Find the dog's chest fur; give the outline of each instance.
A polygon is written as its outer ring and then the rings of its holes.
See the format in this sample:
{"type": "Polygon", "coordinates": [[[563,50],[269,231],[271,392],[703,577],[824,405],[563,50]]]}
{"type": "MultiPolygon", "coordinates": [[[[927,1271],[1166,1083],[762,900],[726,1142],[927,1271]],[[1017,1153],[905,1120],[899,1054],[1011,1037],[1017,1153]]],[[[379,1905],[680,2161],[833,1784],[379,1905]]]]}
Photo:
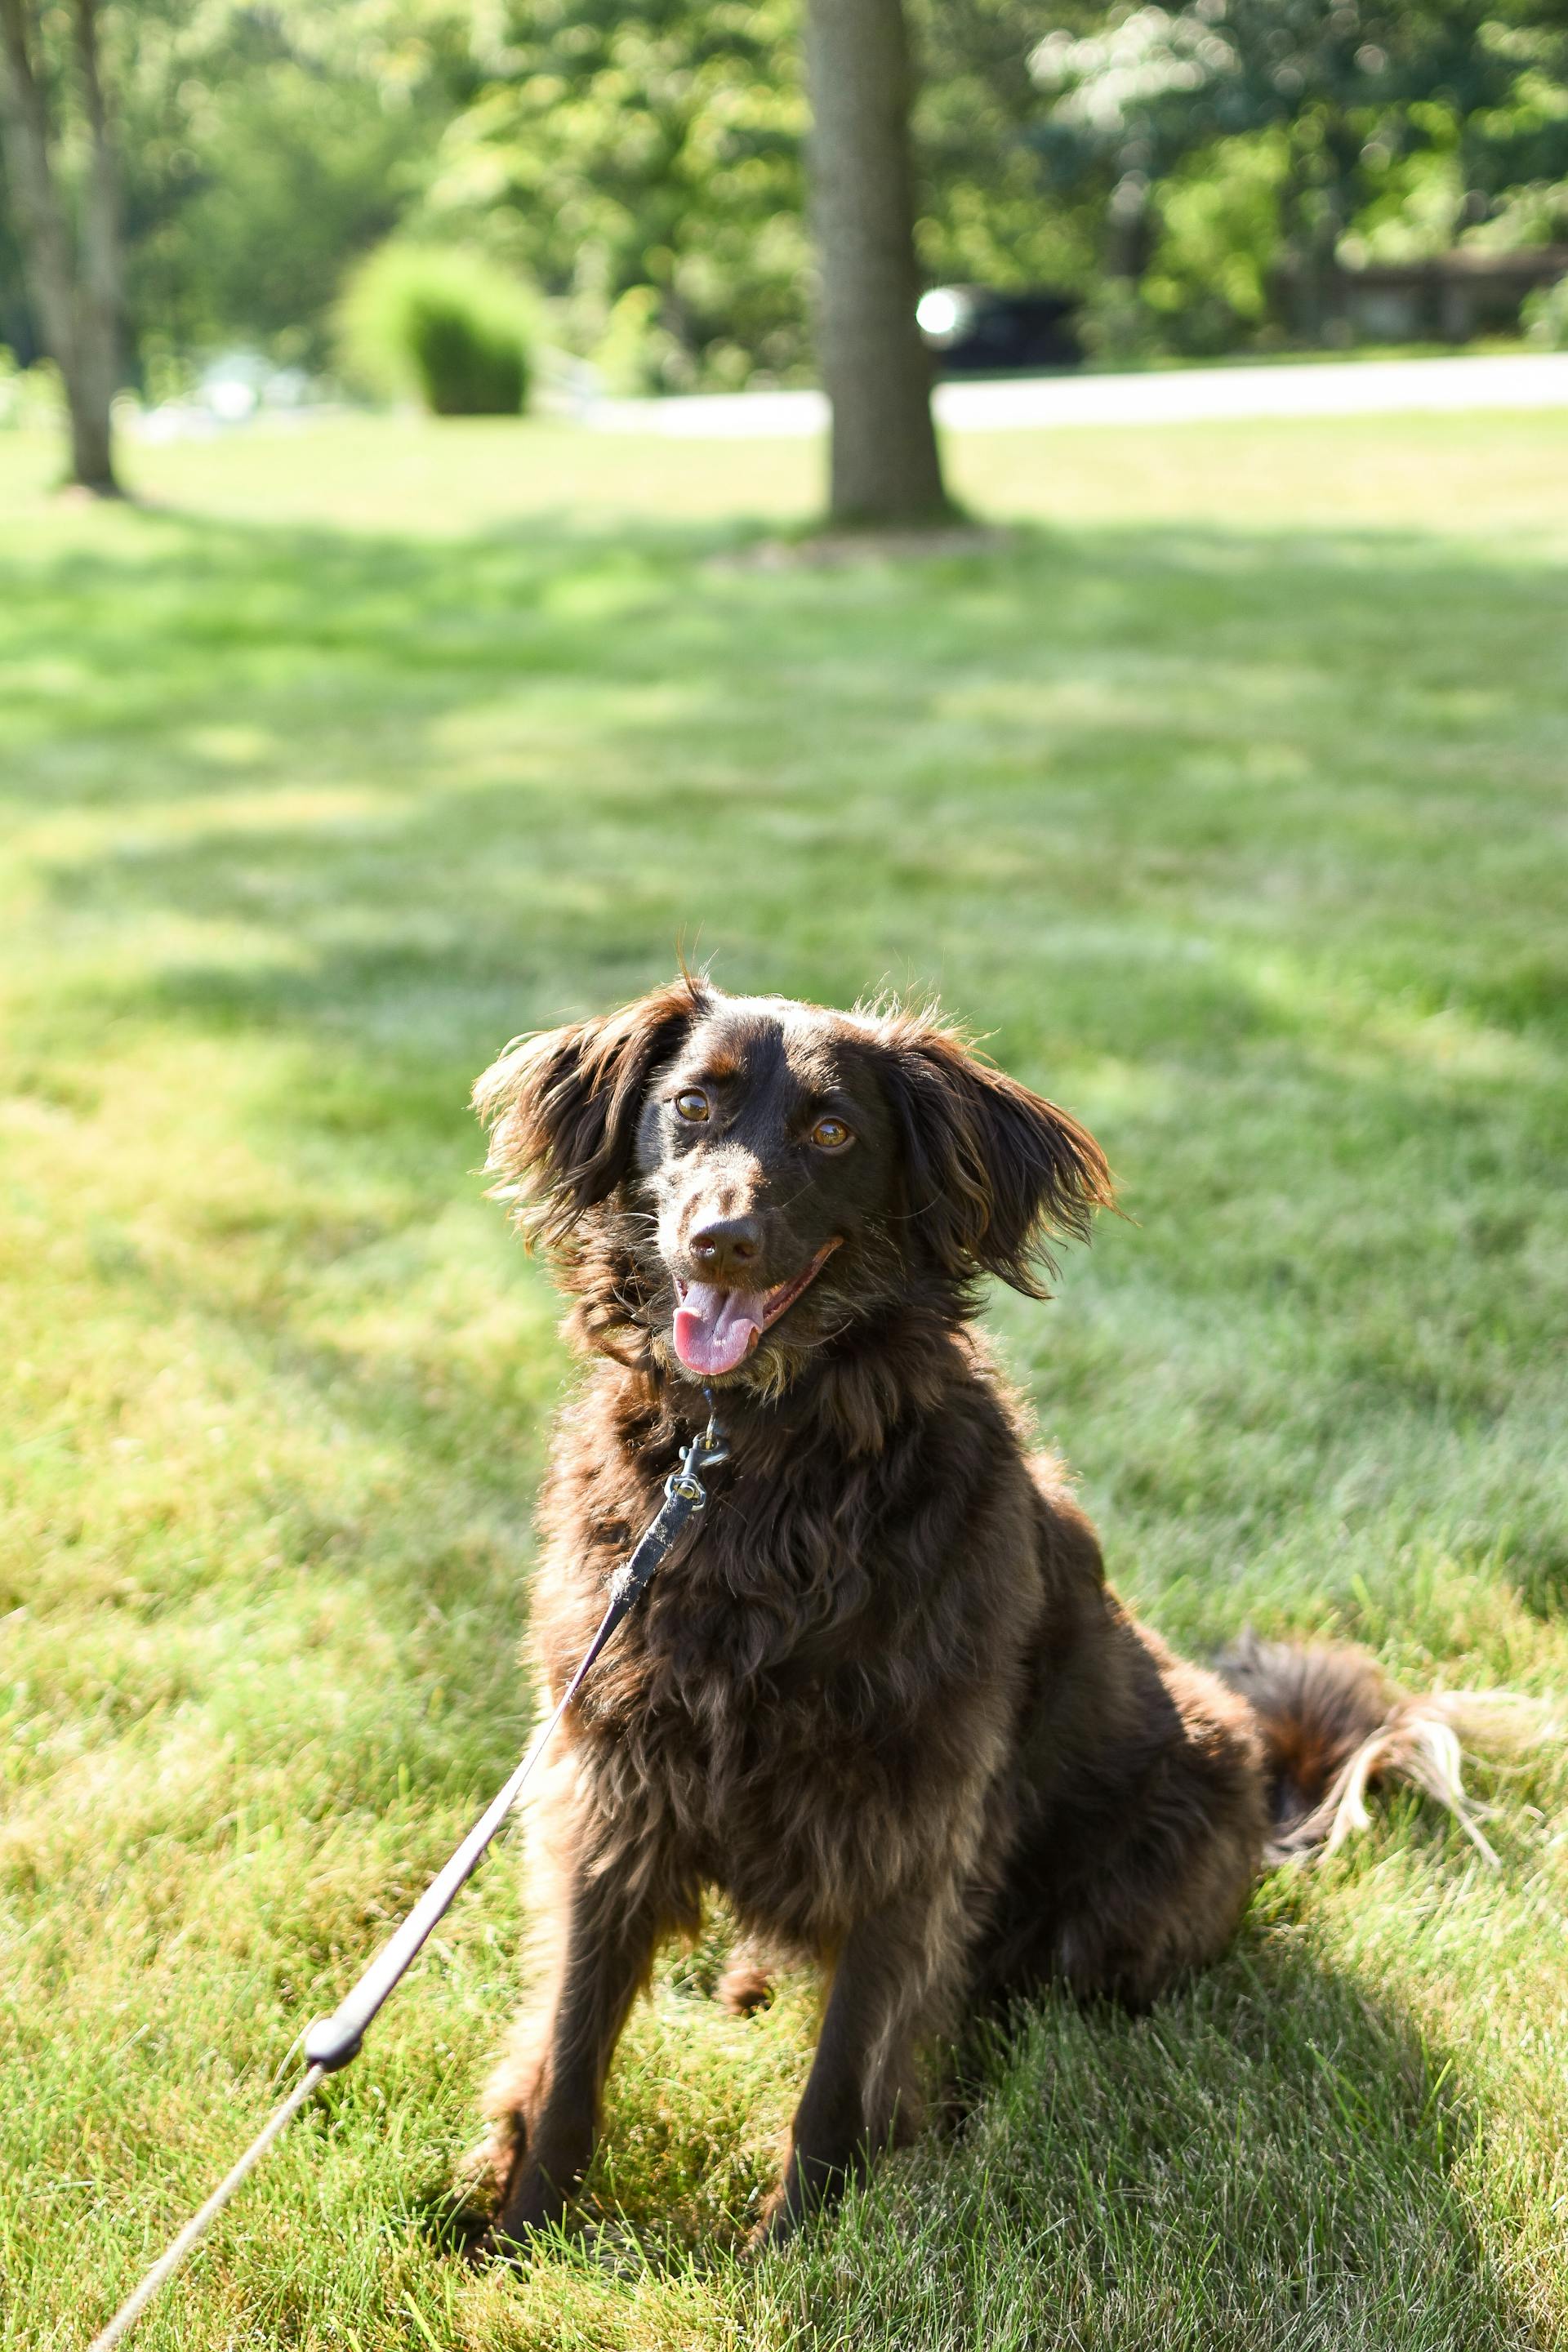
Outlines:
{"type": "MultiPolygon", "coordinates": [[[[911,1412],[870,1456],[849,1456],[818,1429],[783,1444],[738,1432],[734,1460],[710,1475],[710,1502],[693,1540],[668,1564],[600,1669],[575,1729],[577,1769],[591,1787],[596,1835],[612,1841],[617,1864],[664,1876],[671,1889],[719,1885],[748,1920],[808,1948],[829,1946],[848,1920],[960,1862],[979,1872],[999,1829],[994,1801],[1044,1599],[1035,1538],[1038,1504],[1001,1399],[965,1369],[937,1412],[911,1412]]],[[[557,1689],[601,1611],[606,1581],[654,1507],[674,1450],[674,1430],[649,1417],[638,1386],[608,1370],[595,1381],[546,1495],[547,1558],[536,1607],[532,1646],[557,1689]]]]}

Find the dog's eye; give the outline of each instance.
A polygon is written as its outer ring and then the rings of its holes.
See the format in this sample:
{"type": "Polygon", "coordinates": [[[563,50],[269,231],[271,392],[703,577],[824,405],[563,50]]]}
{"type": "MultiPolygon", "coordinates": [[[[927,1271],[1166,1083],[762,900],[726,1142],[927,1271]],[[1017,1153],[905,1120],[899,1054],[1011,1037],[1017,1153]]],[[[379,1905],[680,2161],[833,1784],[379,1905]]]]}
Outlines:
{"type": "Polygon", "coordinates": [[[814,1145],[825,1150],[835,1151],[842,1149],[853,1139],[851,1133],[846,1123],[837,1118],[829,1116],[818,1120],[811,1132],[810,1139],[814,1145]]]}
{"type": "Polygon", "coordinates": [[[700,1088],[689,1088],[683,1090],[674,1097],[674,1107],[679,1118],[687,1123],[701,1123],[710,1117],[710,1105],[708,1096],[700,1088]]]}

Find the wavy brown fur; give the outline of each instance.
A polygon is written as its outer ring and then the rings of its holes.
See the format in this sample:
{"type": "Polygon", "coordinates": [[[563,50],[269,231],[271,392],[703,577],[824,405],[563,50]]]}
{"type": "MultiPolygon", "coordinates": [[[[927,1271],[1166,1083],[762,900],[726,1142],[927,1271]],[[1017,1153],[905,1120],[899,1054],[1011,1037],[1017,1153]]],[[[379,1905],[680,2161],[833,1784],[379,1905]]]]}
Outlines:
{"type": "Polygon", "coordinates": [[[695,1929],[709,1889],[726,1895],[747,1944],[726,1996],[745,2008],[766,1994],[756,1948],[812,1956],[832,1984],[770,2229],[786,2231],[919,2115],[918,2045],[972,2010],[1050,1979],[1139,2006],[1227,1945],[1266,1851],[1268,1780],[1296,1769],[1309,1798],[1383,1702],[1369,1663],[1336,1680],[1343,1722],[1306,1703],[1321,1670],[1307,1666],[1295,1715],[1279,1673],[1249,1694],[1173,1656],[1107,1588],[1097,1542],[1058,1462],[1031,1453],[1024,1414],[971,1325],[978,1285],[994,1274],[1031,1293],[1050,1236],[1082,1232],[1111,1191],[1104,1157],[1081,1125],[982,1061],[931,1014],[893,1008],[841,1014],[771,1000],[732,999],[689,977],[615,1013],[521,1043],[479,1083],[498,1187],[552,1255],[592,1372],[559,1426],[547,1486],[529,1648],[548,1692],[558,1693],[600,1615],[605,1586],[705,1406],[671,1337],[680,1284],[722,1280],[750,1295],[790,1284],[824,1254],[821,1272],[718,1386],[731,1452],[701,1528],[609,1650],[574,1715],[533,1825],[544,1981],[490,2087],[498,2236],[515,2240],[558,2214],[592,2153],[601,2086],[621,2025],[665,1935],[695,1929]],[[819,1145],[824,1105],[853,1141],[819,1145]]]}

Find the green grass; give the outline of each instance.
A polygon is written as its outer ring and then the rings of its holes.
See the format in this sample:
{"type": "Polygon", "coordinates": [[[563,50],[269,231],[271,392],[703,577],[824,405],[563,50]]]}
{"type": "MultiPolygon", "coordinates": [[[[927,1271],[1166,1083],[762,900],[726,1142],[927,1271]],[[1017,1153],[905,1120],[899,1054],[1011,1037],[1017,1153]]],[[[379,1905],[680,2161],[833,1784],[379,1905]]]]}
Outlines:
{"type": "MultiPolygon", "coordinates": [[[[558,427],[353,425],[137,456],[143,510],[57,509],[44,499],[50,452],[0,440],[0,1266],[7,1377],[0,1433],[0,2270],[5,2347],[79,2347],[267,2112],[293,2033],[334,1999],[510,1763],[529,1718],[513,1653],[549,1411],[568,1375],[551,1292],[483,1200],[467,1087],[510,1033],[626,997],[670,969],[679,939],[728,982],[843,1001],[885,982],[937,985],[1008,1066],[1089,1118],[1121,1174],[1132,1223],[1109,1221],[1045,1309],[1001,1298],[993,1319],[1048,1433],[1076,1461],[1121,1585],[1178,1642],[1201,1647],[1242,1625],[1354,1635],[1411,1680],[1568,1689],[1564,1428],[1568,1117],[1568,428],[1550,416],[994,436],[953,450],[961,494],[1022,527],[1004,547],[903,564],[748,562],[758,519],[797,520],[816,495],[815,451],[597,440],[558,427]]],[[[717,1945],[670,1958],[617,2063],[587,2221],[523,2275],[470,2276],[443,2250],[442,2220],[484,2066],[514,1996],[526,1891],[505,1856],[470,1891],[353,2068],[304,2117],[138,2338],[149,2352],[238,2347],[1023,2347],[1472,2352],[1565,2340],[1564,1779],[1553,1748],[1480,1780],[1498,1807],[1496,1875],[1430,1811],[1399,1801],[1348,1859],[1264,1888],[1232,1959],[1141,2023],[1041,2005],[988,2054],[987,2093],[964,2133],[931,2136],[801,2251],[752,2268],[733,2257],[771,2174],[813,2027],[809,1982],[745,2025],[707,2001],[717,1945]]]]}

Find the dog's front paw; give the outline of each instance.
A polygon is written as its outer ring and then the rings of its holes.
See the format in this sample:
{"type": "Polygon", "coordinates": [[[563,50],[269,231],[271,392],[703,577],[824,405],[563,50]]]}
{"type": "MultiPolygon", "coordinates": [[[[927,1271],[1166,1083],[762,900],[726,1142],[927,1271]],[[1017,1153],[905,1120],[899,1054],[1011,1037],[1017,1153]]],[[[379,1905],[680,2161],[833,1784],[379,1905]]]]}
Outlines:
{"type": "Polygon", "coordinates": [[[465,2219],[463,2260],[477,2268],[496,2261],[516,2261],[527,2224],[519,2227],[521,2197],[528,2173],[528,2131],[522,2112],[503,2110],[492,2115],[485,2136],[470,2151],[458,2169],[458,2186],[465,2219]]]}
{"type": "Polygon", "coordinates": [[[534,2168],[520,2161],[514,2178],[506,2181],[500,2200],[489,2216],[479,2215],[473,2232],[463,2249],[465,2262],[475,2269],[498,2263],[520,2268],[526,2263],[536,2237],[560,2220],[564,2205],[534,2168]]]}
{"type": "Polygon", "coordinates": [[[746,2258],[752,2260],[783,2249],[795,2240],[813,2217],[812,2208],[801,2206],[798,2197],[792,2199],[788,2180],[783,2181],[766,2200],[758,2221],[746,2242],[746,2258]]]}
{"type": "Polygon", "coordinates": [[[521,2236],[515,2234],[497,2220],[480,2228],[463,2248],[462,2260],[468,2269],[482,2270],[497,2267],[521,2270],[528,2262],[533,2232],[529,2231],[521,2236]]]}

